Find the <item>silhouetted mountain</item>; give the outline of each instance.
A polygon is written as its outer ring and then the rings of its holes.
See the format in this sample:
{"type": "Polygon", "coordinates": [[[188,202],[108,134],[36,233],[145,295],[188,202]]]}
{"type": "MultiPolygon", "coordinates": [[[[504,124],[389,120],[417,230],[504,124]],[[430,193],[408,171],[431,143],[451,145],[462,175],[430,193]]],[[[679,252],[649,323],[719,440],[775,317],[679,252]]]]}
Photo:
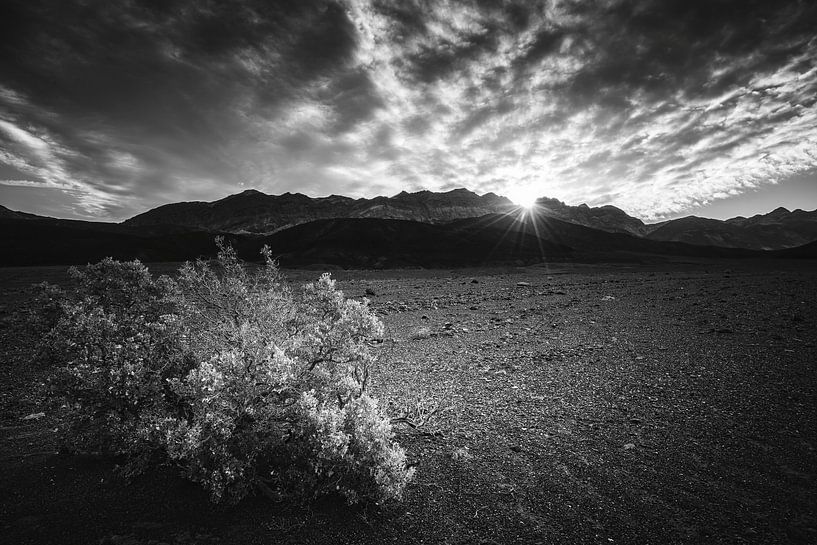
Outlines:
{"type": "MultiPolygon", "coordinates": [[[[349,218],[368,218],[401,219],[435,224],[494,213],[507,213],[519,210],[509,199],[490,193],[480,196],[466,189],[457,189],[444,193],[425,191],[413,193],[402,192],[392,197],[376,197],[372,199],[355,199],[334,195],[322,198],[313,198],[300,194],[268,195],[255,190],[249,190],[212,202],[189,202],[165,205],[131,218],[124,223],[131,226],[164,225],[175,225],[204,230],[215,230],[236,233],[270,234],[285,228],[320,219],[349,218]]],[[[612,206],[592,208],[586,205],[570,206],[555,199],[538,199],[537,207],[540,212],[555,218],[607,231],[640,235],[644,228],[643,222],[612,206]]]]}
{"type": "MultiPolygon", "coordinates": [[[[464,189],[445,193],[421,192],[369,199],[354,199],[338,196],[314,199],[296,193],[272,196],[251,190],[210,203],[182,203],[161,207],[119,224],[55,219],[0,208],[0,224],[4,235],[0,241],[0,265],[81,264],[111,256],[121,259],[139,258],[145,261],[176,261],[214,255],[213,237],[226,234],[244,258],[255,259],[262,244],[267,241],[287,266],[323,263],[349,267],[444,266],[516,262],[529,263],[542,260],[640,254],[728,257],[757,256],[785,257],[781,254],[759,254],[749,249],[780,249],[817,240],[817,212],[790,211],[780,208],[768,214],[725,221],[688,217],[648,226],[614,207],[568,206],[554,199],[540,199],[532,210],[523,209],[492,193],[480,196],[464,189]],[[496,207],[503,212],[481,213],[496,207]]],[[[808,247],[796,254],[808,257],[808,247]]]]}
{"type": "Polygon", "coordinates": [[[14,211],[9,209],[4,206],[0,205],[0,219],[39,219],[44,217],[22,212],[14,211]]]}
{"type": "MultiPolygon", "coordinates": [[[[515,213],[522,210],[506,198],[490,193],[481,196],[465,189],[458,189],[443,193],[424,191],[370,199],[354,199],[336,195],[315,199],[301,194],[268,195],[252,189],[214,202],[190,202],[165,205],[127,220],[124,225],[132,227],[178,226],[187,229],[245,234],[271,234],[290,227],[321,219],[362,218],[400,219],[435,224],[493,214],[515,213]]],[[[613,206],[590,207],[586,205],[570,206],[556,199],[539,198],[535,207],[537,214],[611,233],[623,233],[655,240],[732,248],[775,249],[797,246],[817,239],[817,212],[789,211],[782,208],[765,215],[723,221],[692,216],[650,225],[613,206]]]]}
{"type": "Polygon", "coordinates": [[[428,223],[444,223],[455,219],[512,211],[516,206],[507,199],[491,193],[481,196],[465,189],[457,189],[444,193],[425,191],[414,193],[403,192],[393,197],[378,197],[371,199],[354,199],[336,195],[320,198],[313,198],[300,194],[268,195],[258,191],[250,190],[212,202],[189,202],[165,205],[136,216],[123,223],[130,226],[174,225],[203,230],[239,233],[270,234],[286,228],[320,219],[347,218],[368,218],[403,219],[428,223]]]}
{"type": "Polygon", "coordinates": [[[799,209],[791,212],[782,207],[764,215],[757,215],[750,218],[738,217],[723,221],[690,216],[665,222],[656,226],[648,226],[647,238],[654,240],[686,242],[692,244],[764,250],[772,250],[799,246],[817,239],[817,211],[807,212],[799,209]]]}

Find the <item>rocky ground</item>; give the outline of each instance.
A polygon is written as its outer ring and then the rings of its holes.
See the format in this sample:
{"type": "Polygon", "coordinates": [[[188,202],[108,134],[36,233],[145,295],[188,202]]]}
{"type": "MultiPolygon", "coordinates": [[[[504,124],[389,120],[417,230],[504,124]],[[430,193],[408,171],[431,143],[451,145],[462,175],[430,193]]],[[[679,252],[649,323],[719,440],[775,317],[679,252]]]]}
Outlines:
{"type": "MultiPolygon", "coordinates": [[[[42,388],[48,371],[26,364],[32,341],[9,327],[5,317],[24,304],[24,286],[40,279],[61,280],[63,269],[0,269],[2,346],[0,404],[0,543],[179,543],[813,543],[817,541],[817,273],[813,262],[702,262],[636,266],[616,265],[537,267],[501,270],[338,272],[339,283],[349,297],[368,296],[387,326],[387,339],[377,347],[382,357],[373,388],[395,416],[403,415],[420,427],[397,424],[398,437],[418,471],[403,504],[382,508],[350,508],[328,501],[300,508],[253,497],[234,507],[209,505],[206,494],[169,473],[141,478],[128,485],[114,473],[111,459],[57,455],[53,430],[58,416],[48,411],[42,388]]],[[[316,272],[292,272],[294,282],[316,277],[316,272]]]]}

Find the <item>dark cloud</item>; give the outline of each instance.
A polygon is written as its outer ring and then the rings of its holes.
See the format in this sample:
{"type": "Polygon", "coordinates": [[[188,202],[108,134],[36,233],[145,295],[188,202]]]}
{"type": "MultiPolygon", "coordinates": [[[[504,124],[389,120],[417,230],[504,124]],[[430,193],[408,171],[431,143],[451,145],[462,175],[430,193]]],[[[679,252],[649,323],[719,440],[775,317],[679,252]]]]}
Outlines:
{"type": "Polygon", "coordinates": [[[333,134],[344,133],[360,123],[369,120],[377,109],[383,107],[383,102],[369,73],[359,68],[337,76],[335,80],[315,93],[316,100],[331,106],[336,114],[336,119],[332,125],[330,132],[333,134]]]}
{"type": "Polygon", "coordinates": [[[641,89],[657,100],[673,90],[680,90],[687,96],[714,96],[736,86],[746,84],[754,74],[778,67],[797,54],[806,52],[817,26],[817,5],[796,0],[779,2],[722,0],[655,0],[636,2],[614,2],[611,7],[592,10],[593,3],[572,2],[570,12],[584,16],[581,21],[561,31],[574,37],[587,50],[585,67],[569,85],[570,94],[587,102],[594,101],[599,89],[629,93],[641,89]],[[725,73],[712,77],[714,68],[725,68],[725,73]]]}
{"type": "Polygon", "coordinates": [[[407,56],[405,66],[405,76],[411,82],[428,84],[450,76],[457,71],[477,60],[484,54],[496,51],[499,29],[495,26],[481,28],[479,32],[457,37],[457,43],[448,40],[444,40],[431,46],[424,46],[416,53],[407,56]]]}
{"type": "Polygon", "coordinates": [[[513,60],[512,66],[521,70],[531,67],[545,57],[559,51],[564,39],[567,35],[565,31],[557,28],[545,28],[537,31],[533,41],[523,54],[513,60]]]}
{"type": "Polygon", "coordinates": [[[312,93],[311,87],[329,78],[332,92],[320,97],[338,109],[338,131],[353,126],[376,101],[366,74],[350,74],[349,64],[355,47],[355,31],[341,5],[323,1],[208,1],[58,2],[10,0],[4,3],[0,39],[0,55],[3,60],[3,85],[26,99],[24,104],[4,105],[26,123],[36,125],[71,151],[64,156],[64,170],[91,185],[98,179],[108,194],[127,193],[116,182],[131,185],[129,192],[170,191],[180,184],[178,172],[191,179],[213,174],[227,180],[233,175],[217,151],[238,139],[245,140],[247,115],[273,117],[290,103],[312,93]],[[130,154],[139,161],[139,176],[125,176],[110,155],[130,154]],[[370,99],[363,105],[357,97],[367,92],[370,99]]]}

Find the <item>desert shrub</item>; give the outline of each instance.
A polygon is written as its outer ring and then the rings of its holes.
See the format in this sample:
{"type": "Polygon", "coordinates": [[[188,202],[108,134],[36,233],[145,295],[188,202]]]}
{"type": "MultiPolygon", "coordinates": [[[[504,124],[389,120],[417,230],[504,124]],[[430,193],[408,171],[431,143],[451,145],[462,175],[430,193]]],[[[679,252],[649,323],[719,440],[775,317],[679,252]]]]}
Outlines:
{"type": "Polygon", "coordinates": [[[373,357],[368,342],[382,335],[383,326],[364,303],[345,299],[328,274],[296,291],[287,287],[267,250],[261,269],[250,272],[230,248],[221,246],[215,265],[202,261],[183,266],[177,279],[153,278],[140,262],[121,263],[109,260],[73,272],[78,288],[61,293],[51,290],[41,299],[43,320],[51,323],[47,339],[64,361],[57,389],[68,409],[64,434],[75,449],[100,450],[126,455],[125,472],[134,474],[160,463],[171,463],[208,490],[213,500],[238,501],[254,488],[309,497],[325,493],[341,493],[350,503],[361,499],[379,502],[399,498],[412,475],[402,449],[394,442],[390,423],[366,391],[373,357]]]}

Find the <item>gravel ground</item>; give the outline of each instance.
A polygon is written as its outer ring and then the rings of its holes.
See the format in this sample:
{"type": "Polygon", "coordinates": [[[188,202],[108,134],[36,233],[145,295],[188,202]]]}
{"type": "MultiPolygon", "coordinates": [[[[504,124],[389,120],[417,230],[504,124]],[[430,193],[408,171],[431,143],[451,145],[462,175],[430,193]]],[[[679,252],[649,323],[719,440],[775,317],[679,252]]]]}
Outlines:
{"type": "MultiPolygon", "coordinates": [[[[39,387],[46,373],[25,363],[32,342],[3,328],[0,403],[0,543],[8,543],[502,543],[817,543],[817,368],[817,267],[812,263],[701,262],[636,266],[618,265],[565,265],[501,270],[337,272],[340,285],[349,297],[368,295],[387,327],[386,340],[377,347],[382,356],[373,389],[395,415],[405,414],[416,422],[433,413],[420,428],[397,425],[398,435],[418,473],[402,504],[382,509],[345,507],[329,501],[296,508],[253,497],[234,507],[211,506],[200,490],[168,474],[147,476],[127,485],[112,472],[113,460],[55,455],[54,415],[21,421],[46,405],[39,387]]],[[[3,288],[0,318],[24,304],[23,286],[42,278],[60,280],[63,269],[0,269],[3,288]]],[[[292,272],[295,282],[312,278],[316,272],[292,272]]]]}

